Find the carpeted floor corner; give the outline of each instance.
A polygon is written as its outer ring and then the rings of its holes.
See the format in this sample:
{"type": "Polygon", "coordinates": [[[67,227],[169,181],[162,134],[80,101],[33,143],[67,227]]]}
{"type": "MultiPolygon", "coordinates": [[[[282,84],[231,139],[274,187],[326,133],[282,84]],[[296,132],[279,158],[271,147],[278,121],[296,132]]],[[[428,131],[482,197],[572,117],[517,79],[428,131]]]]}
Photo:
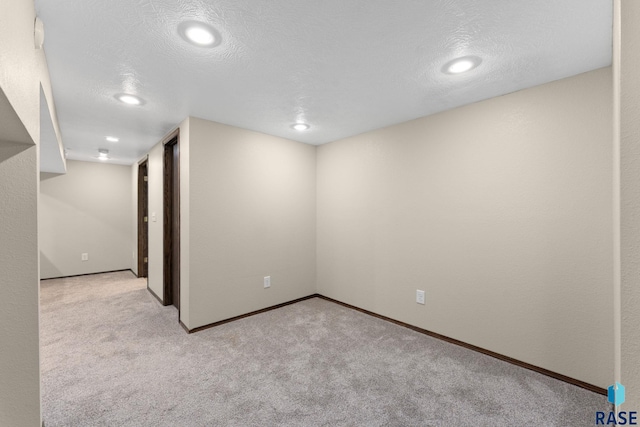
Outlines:
{"type": "Polygon", "coordinates": [[[177,324],[177,311],[172,307],[162,307],[146,289],[146,281],[126,272],[42,281],[41,287],[41,323],[43,416],[47,426],[387,426],[594,426],[595,411],[610,411],[605,397],[413,331],[321,299],[315,298],[189,335],[177,324]]]}

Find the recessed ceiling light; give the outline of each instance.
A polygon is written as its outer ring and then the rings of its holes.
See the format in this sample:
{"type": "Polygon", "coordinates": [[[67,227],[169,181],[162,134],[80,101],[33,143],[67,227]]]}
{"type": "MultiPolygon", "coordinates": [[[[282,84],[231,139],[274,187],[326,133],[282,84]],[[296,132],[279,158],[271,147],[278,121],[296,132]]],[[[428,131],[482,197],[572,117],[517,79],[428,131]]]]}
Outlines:
{"type": "Polygon", "coordinates": [[[109,150],[107,149],[99,149],[98,152],[98,159],[103,160],[108,160],[109,158],[109,150]]]}
{"type": "Polygon", "coordinates": [[[309,129],[310,127],[311,126],[305,123],[298,122],[298,123],[293,124],[291,127],[295,130],[300,131],[304,131],[309,129]]]}
{"type": "Polygon", "coordinates": [[[109,142],[118,142],[119,140],[119,138],[112,136],[106,136],[105,139],[109,142]]]}
{"type": "Polygon", "coordinates": [[[465,57],[457,58],[447,63],[442,69],[443,72],[449,74],[458,74],[466,72],[471,70],[477,67],[482,62],[481,58],[473,56],[467,56],[465,57]]]}
{"type": "Polygon", "coordinates": [[[202,47],[214,47],[221,43],[221,38],[216,30],[206,23],[194,21],[184,21],[178,27],[179,33],[183,39],[192,44],[202,47]]]}
{"type": "Polygon", "coordinates": [[[129,105],[138,106],[144,104],[144,101],[140,98],[134,95],[130,94],[122,93],[124,94],[119,94],[115,95],[115,98],[121,102],[122,102],[129,105]]]}
{"type": "Polygon", "coordinates": [[[193,26],[186,29],[185,34],[189,40],[196,44],[206,46],[211,44],[215,41],[215,37],[205,28],[193,26]]]}

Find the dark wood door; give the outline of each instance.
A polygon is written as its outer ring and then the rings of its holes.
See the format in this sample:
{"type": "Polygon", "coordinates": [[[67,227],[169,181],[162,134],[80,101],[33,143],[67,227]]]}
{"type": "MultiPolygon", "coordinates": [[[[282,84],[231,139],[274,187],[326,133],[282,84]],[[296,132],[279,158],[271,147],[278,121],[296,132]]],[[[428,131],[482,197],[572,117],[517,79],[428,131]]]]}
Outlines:
{"type": "Polygon", "coordinates": [[[177,142],[172,145],[173,166],[172,171],[172,222],[171,226],[172,242],[172,256],[171,261],[173,305],[180,310],[180,214],[180,207],[179,190],[180,186],[179,173],[179,146],[177,142]]]}
{"type": "Polygon", "coordinates": [[[137,221],[138,227],[138,277],[148,277],[148,172],[147,161],[145,161],[139,165],[138,172],[138,217],[137,221]]]}
{"type": "Polygon", "coordinates": [[[167,143],[164,148],[164,268],[164,305],[174,305],[180,310],[180,206],[179,151],[178,136],[176,136],[167,143]]]}

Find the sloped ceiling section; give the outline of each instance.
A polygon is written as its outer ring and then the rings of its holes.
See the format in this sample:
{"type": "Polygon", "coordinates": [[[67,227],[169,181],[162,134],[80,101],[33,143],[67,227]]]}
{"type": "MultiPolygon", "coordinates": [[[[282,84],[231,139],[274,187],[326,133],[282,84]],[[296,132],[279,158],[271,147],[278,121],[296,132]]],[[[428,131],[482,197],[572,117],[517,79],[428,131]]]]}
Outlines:
{"type": "Polygon", "coordinates": [[[37,11],[46,26],[46,49],[61,128],[70,159],[95,160],[98,148],[109,148],[113,163],[132,163],[186,116],[194,116],[313,144],[319,144],[611,65],[612,4],[610,0],[517,1],[509,0],[406,0],[398,3],[385,0],[208,0],[188,1],[162,0],[36,0],[37,11]],[[215,48],[189,45],[177,31],[182,21],[204,21],[221,36],[215,48]],[[442,68],[449,60],[470,54],[483,60],[476,69],[460,75],[443,74],[442,68]],[[146,101],[141,107],[126,106],[113,97],[120,93],[133,93],[146,101]],[[311,125],[304,133],[290,127],[299,120],[311,125]],[[121,138],[114,144],[104,140],[110,134],[121,138]]]}

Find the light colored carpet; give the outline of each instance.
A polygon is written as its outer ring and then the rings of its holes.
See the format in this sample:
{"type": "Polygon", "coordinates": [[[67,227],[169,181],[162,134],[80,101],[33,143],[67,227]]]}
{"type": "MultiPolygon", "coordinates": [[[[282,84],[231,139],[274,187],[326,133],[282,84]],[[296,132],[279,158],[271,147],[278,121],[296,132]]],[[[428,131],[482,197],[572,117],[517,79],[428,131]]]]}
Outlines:
{"type": "Polygon", "coordinates": [[[136,279],[129,271],[41,282],[42,309],[41,326],[43,399],[43,414],[47,427],[64,426],[500,426],[593,426],[596,410],[610,410],[605,397],[463,348],[440,341],[324,300],[315,298],[190,335],[178,325],[175,307],[162,307],[146,289],[145,279],[136,279]]]}

